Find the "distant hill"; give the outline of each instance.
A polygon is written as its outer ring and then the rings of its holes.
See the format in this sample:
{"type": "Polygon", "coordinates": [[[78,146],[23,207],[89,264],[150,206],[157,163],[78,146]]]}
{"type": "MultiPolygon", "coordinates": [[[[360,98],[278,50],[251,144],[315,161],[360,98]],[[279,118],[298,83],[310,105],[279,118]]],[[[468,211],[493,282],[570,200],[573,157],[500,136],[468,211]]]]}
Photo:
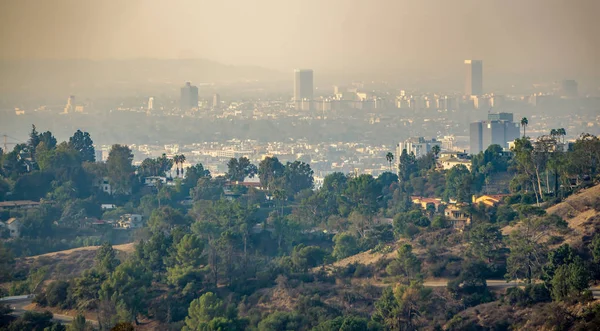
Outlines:
{"type": "Polygon", "coordinates": [[[251,66],[233,66],[203,59],[129,59],[127,60],[0,60],[0,93],[27,90],[36,94],[43,93],[70,93],[71,90],[83,87],[88,88],[103,88],[107,86],[118,88],[130,87],[129,85],[140,86],[158,84],[173,84],[178,86],[189,80],[197,84],[205,83],[251,81],[277,81],[287,76],[275,70],[251,66]]]}

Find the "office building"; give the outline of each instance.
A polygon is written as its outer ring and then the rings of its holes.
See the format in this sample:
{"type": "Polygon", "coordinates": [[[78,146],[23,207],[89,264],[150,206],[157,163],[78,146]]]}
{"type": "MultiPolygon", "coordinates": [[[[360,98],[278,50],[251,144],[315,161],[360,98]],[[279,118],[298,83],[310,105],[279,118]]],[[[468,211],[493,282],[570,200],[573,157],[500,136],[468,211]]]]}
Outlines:
{"type": "Polygon", "coordinates": [[[314,98],[313,74],[313,70],[301,69],[296,69],[294,72],[294,95],[293,99],[296,105],[299,106],[297,109],[302,108],[302,101],[306,102],[311,103],[314,98]]]}
{"type": "Polygon", "coordinates": [[[466,60],[464,61],[466,72],[465,95],[483,95],[483,65],[481,60],[466,60]]]}
{"type": "Polygon", "coordinates": [[[489,113],[488,116],[488,121],[504,121],[513,122],[513,113],[509,113],[502,112],[498,113],[489,113]]]}
{"type": "Polygon", "coordinates": [[[212,107],[215,109],[219,109],[221,106],[221,99],[219,94],[215,93],[213,96],[212,107]]]}
{"type": "Polygon", "coordinates": [[[413,153],[417,159],[423,157],[432,150],[433,146],[441,146],[441,142],[435,139],[427,140],[422,137],[412,137],[402,142],[398,143],[396,149],[396,153],[395,157],[397,165],[399,164],[400,156],[405,148],[408,154],[413,153]]]}
{"type": "Polygon", "coordinates": [[[577,97],[578,95],[578,85],[577,81],[573,80],[562,80],[560,86],[560,95],[564,97],[577,97]]]}
{"type": "Polygon", "coordinates": [[[76,96],[73,95],[69,96],[66,104],[64,108],[63,113],[66,114],[74,112],[75,108],[75,97],[76,96]]]}
{"type": "Polygon", "coordinates": [[[187,111],[198,107],[198,87],[194,86],[188,81],[185,86],[181,88],[180,109],[183,111],[187,111]]]}
{"type": "Polygon", "coordinates": [[[153,103],[154,99],[153,97],[149,97],[148,101],[148,105],[147,108],[148,112],[152,111],[153,109],[153,103]]]}
{"type": "Polygon", "coordinates": [[[489,120],[476,122],[470,124],[470,154],[477,154],[485,150],[491,145],[496,144],[505,149],[509,148],[509,143],[520,137],[520,123],[513,122],[513,113],[491,113],[487,115],[489,120]]]}

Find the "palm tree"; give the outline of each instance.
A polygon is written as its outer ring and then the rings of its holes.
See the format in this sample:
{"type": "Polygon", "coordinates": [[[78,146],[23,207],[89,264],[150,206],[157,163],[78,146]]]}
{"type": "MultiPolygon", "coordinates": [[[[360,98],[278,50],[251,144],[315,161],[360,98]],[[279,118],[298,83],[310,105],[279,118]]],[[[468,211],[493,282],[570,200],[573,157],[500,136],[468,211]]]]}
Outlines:
{"type": "Polygon", "coordinates": [[[183,170],[183,164],[186,160],[186,159],[185,155],[181,154],[179,157],[179,161],[181,165],[181,170],[180,172],[182,177],[183,177],[184,171],[183,172],[184,168],[183,170]]]}
{"type": "Polygon", "coordinates": [[[173,158],[173,160],[176,166],[176,177],[179,177],[179,167],[180,159],[180,155],[174,155],[173,158]]]}
{"type": "Polygon", "coordinates": [[[434,154],[436,158],[437,158],[439,154],[441,151],[441,149],[439,145],[434,145],[431,150],[434,154]]]}
{"type": "Polygon", "coordinates": [[[523,127],[523,137],[527,136],[526,135],[526,128],[528,124],[528,119],[525,117],[523,117],[520,122],[522,127],[523,127]]]}
{"type": "Polygon", "coordinates": [[[559,128],[561,129],[557,129],[557,135],[562,136],[563,141],[563,145],[565,142],[566,130],[563,128],[559,128]]]}
{"type": "Polygon", "coordinates": [[[554,138],[556,138],[559,134],[558,135],[558,131],[557,129],[553,129],[550,131],[550,135],[554,138]]]}
{"type": "Polygon", "coordinates": [[[391,172],[392,166],[392,162],[394,158],[394,157],[393,153],[389,152],[386,155],[386,160],[388,161],[389,165],[390,172],[391,172]]]}

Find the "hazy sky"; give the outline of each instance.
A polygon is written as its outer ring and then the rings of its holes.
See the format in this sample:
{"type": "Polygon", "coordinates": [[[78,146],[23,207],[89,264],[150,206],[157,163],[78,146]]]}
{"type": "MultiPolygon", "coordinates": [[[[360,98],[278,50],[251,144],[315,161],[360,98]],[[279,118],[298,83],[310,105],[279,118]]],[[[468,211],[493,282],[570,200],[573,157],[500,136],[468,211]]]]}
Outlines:
{"type": "Polygon", "coordinates": [[[599,0],[410,0],[188,0],[93,0],[1,0],[0,5],[0,58],[91,58],[95,59],[145,57],[156,58],[205,58],[229,64],[250,64],[285,70],[296,67],[363,72],[369,70],[420,70],[432,72],[453,66],[467,58],[483,59],[486,70],[506,72],[547,72],[600,75],[599,0]]]}

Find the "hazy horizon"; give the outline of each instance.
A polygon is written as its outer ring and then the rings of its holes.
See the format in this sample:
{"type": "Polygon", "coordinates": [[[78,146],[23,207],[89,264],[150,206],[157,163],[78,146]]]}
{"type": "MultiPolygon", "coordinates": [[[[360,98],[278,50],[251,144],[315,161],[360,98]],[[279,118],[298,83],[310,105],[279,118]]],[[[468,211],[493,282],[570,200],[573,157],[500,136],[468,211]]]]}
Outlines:
{"type": "Polygon", "coordinates": [[[486,1],[465,0],[459,2],[437,1],[398,1],[384,0],[372,2],[334,0],[323,2],[314,0],[296,1],[265,0],[250,2],[218,1],[127,1],[77,2],[65,0],[51,1],[5,1],[0,6],[0,59],[91,59],[95,60],[148,58],[165,59],[201,58],[226,64],[258,66],[284,72],[299,67],[331,72],[417,73],[433,75],[460,71],[463,59],[483,59],[486,73],[529,74],[543,74],[568,77],[594,77],[600,75],[598,38],[594,34],[600,30],[600,23],[593,17],[600,9],[598,1],[486,1]]]}

